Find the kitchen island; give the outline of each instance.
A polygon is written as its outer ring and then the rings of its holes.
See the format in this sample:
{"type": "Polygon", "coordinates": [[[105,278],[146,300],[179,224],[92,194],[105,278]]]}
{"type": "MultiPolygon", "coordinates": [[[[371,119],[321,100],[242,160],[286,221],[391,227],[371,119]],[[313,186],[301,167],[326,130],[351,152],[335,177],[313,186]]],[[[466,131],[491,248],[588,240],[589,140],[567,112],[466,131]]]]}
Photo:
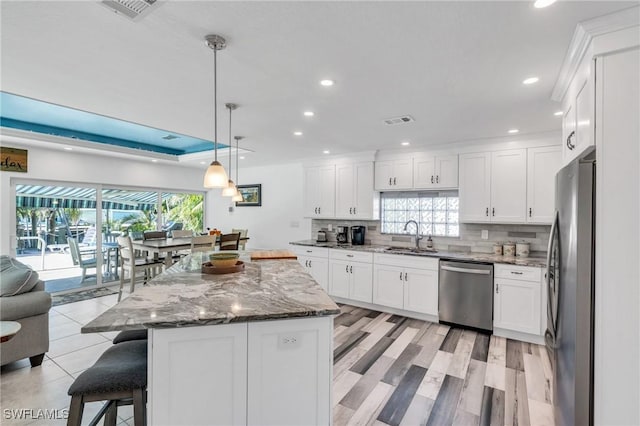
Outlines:
{"type": "Polygon", "coordinates": [[[282,260],[253,262],[241,257],[247,266],[243,272],[224,275],[209,275],[200,273],[201,263],[208,258],[206,253],[197,253],[186,257],[115,306],[82,328],[83,333],[114,331],[145,328],[149,329],[149,344],[148,423],[154,425],[329,424],[331,420],[332,334],[333,316],[339,313],[339,308],[295,260],[282,260]]]}

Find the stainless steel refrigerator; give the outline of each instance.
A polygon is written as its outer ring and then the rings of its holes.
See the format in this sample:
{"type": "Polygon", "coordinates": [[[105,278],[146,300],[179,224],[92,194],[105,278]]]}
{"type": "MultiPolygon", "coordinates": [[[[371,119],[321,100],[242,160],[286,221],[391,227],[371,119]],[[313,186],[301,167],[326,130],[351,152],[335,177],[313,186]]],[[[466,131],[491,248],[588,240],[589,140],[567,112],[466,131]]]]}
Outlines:
{"type": "Polygon", "coordinates": [[[546,345],[552,361],[554,376],[553,396],[556,426],[593,425],[593,338],[594,320],[595,210],[595,153],[593,148],[559,171],[556,177],[556,212],[551,232],[548,255],[547,278],[548,299],[546,345]]]}

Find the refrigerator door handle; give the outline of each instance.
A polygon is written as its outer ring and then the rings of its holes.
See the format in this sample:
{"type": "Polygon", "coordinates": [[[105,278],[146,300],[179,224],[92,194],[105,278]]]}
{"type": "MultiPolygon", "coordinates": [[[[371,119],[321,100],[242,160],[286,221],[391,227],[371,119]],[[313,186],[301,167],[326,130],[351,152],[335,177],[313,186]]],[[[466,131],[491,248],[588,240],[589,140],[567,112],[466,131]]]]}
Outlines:
{"type": "Polygon", "coordinates": [[[546,275],[547,297],[547,312],[549,321],[545,335],[545,342],[549,348],[555,348],[555,342],[557,334],[557,320],[558,298],[558,293],[559,287],[556,281],[559,277],[553,269],[559,270],[559,258],[553,259],[554,253],[554,243],[557,247],[559,243],[558,239],[559,237],[558,229],[559,221],[559,212],[556,210],[550,234],[547,256],[547,271],[546,275]]]}

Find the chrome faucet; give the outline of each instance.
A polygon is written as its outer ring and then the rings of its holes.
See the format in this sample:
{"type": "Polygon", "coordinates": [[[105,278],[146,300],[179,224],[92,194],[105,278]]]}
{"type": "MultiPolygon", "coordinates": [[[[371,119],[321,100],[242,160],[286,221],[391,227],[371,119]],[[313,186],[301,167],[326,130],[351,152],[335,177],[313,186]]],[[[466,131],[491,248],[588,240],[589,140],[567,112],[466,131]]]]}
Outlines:
{"type": "Polygon", "coordinates": [[[404,231],[407,231],[407,226],[411,223],[415,224],[416,228],[416,234],[415,238],[416,246],[416,250],[420,250],[419,241],[423,238],[420,234],[419,231],[419,227],[418,223],[414,220],[410,220],[405,223],[404,227],[404,231]]]}

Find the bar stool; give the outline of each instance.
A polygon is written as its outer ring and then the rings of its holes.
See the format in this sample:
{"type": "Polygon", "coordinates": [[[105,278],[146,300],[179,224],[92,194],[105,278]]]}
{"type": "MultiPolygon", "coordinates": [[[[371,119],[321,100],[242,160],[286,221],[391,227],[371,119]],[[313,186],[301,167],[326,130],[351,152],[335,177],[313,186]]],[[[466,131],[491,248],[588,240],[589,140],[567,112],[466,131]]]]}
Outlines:
{"type": "Polygon", "coordinates": [[[122,331],[113,339],[112,344],[118,344],[123,342],[141,340],[148,340],[148,329],[138,329],[136,330],[126,330],[122,331]]]}
{"type": "Polygon", "coordinates": [[[104,414],[105,420],[104,425],[116,425],[118,406],[134,404],[134,426],[146,426],[147,351],[147,340],[138,340],[119,343],[107,349],[93,365],[78,376],[69,389],[68,393],[71,397],[67,426],[81,426],[85,402],[109,401],[94,418],[91,423],[95,425],[104,414]]]}

